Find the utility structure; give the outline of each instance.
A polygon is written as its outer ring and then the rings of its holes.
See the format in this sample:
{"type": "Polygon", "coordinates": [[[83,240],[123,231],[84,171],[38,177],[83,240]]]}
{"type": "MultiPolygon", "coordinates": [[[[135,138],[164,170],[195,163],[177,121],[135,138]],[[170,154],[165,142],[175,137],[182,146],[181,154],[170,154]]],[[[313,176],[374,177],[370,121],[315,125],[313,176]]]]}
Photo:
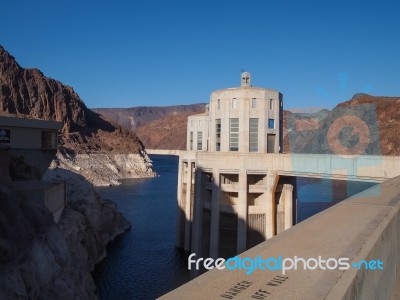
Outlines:
{"type": "Polygon", "coordinates": [[[6,116],[0,116],[0,179],[5,182],[8,181],[12,190],[25,199],[36,203],[47,208],[53,215],[54,221],[58,222],[66,204],[66,182],[62,181],[50,183],[42,180],[43,176],[56,156],[58,144],[58,133],[62,126],[62,122],[6,116]],[[9,168],[12,160],[14,164],[14,168],[9,168]]]}
{"type": "Polygon", "coordinates": [[[281,178],[278,185],[279,175],[269,166],[267,156],[282,152],[283,134],[283,96],[278,90],[255,87],[251,86],[251,74],[245,71],[241,76],[241,86],[218,90],[211,93],[210,101],[205,113],[188,117],[187,129],[187,150],[180,152],[179,162],[178,189],[177,246],[205,257],[227,257],[236,255],[273,236],[277,233],[292,226],[294,217],[292,200],[293,182],[290,178],[281,178]]]}

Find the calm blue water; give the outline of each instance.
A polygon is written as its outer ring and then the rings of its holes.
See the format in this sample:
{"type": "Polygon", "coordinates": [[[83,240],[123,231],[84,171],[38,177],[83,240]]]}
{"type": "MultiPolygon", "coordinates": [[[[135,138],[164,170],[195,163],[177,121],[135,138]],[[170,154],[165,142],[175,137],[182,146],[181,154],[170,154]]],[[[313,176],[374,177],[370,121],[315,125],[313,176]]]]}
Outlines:
{"type": "Polygon", "coordinates": [[[177,185],[178,158],[173,156],[161,156],[153,155],[151,159],[156,170],[160,177],[152,179],[143,179],[125,180],[121,186],[97,189],[101,195],[116,202],[119,209],[132,224],[132,229],[120,236],[107,247],[108,255],[101,263],[97,265],[94,274],[95,281],[100,299],[154,299],[181,285],[189,280],[189,273],[187,269],[187,254],[175,248],[176,217],[177,207],[176,199],[177,185]]]}
{"type": "Polygon", "coordinates": [[[374,185],[374,183],[364,182],[318,179],[304,178],[298,177],[296,181],[297,191],[297,201],[296,205],[297,217],[297,223],[298,223],[326,209],[335,204],[360,192],[365,190],[374,185]]]}
{"type": "MultiPolygon", "coordinates": [[[[108,255],[96,268],[93,274],[100,299],[153,299],[162,295],[188,281],[190,277],[187,268],[187,254],[175,248],[176,216],[177,209],[176,198],[177,186],[178,158],[173,156],[162,156],[152,155],[153,164],[160,177],[152,179],[137,179],[124,181],[123,185],[116,187],[98,188],[100,194],[116,202],[119,209],[132,224],[133,228],[120,236],[107,247],[108,255]]],[[[298,200],[297,205],[297,218],[299,222],[350,196],[371,186],[369,183],[343,182],[302,178],[298,178],[297,183],[298,200]]]]}

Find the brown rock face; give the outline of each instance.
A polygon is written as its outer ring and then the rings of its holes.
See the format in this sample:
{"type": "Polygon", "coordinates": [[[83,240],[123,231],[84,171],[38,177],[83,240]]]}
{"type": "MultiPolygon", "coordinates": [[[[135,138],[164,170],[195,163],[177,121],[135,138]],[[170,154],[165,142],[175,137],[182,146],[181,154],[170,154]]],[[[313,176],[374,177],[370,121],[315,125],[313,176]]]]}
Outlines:
{"type": "Polygon", "coordinates": [[[187,116],[202,113],[205,111],[206,104],[198,103],[200,104],[182,105],[159,107],[143,107],[121,108],[93,108],[95,112],[99,113],[109,120],[119,124],[119,125],[136,133],[147,149],[157,149],[182,150],[186,149],[187,116]]]}
{"type": "Polygon", "coordinates": [[[136,135],[104,119],[98,114],[88,109],[73,88],[65,85],[58,81],[44,76],[38,69],[23,69],[16,61],[4,48],[0,45],[0,113],[5,114],[49,120],[62,121],[64,125],[62,130],[61,143],[64,147],[78,153],[110,151],[116,153],[138,153],[145,148],[136,135]]]}
{"type": "Polygon", "coordinates": [[[64,210],[58,223],[54,224],[53,217],[48,210],[33,201],[25,200],[12,191],[0,180],[0,299],[97,299],[95,292],[95,286],[91,274],[95,264],[104,258],[106,251],[106,245],[118,235],[130,227],[130,223],[117,211],[116,204],[111,201],[101,199],[88,182],[81,176],[63,169],[54,169],[48,175],[48,180],[68,180],[67,195],[69,204],[64,210]]]}
{"type": "Polygon", "coordinates": [[[102,115],[108,119],[120,125],[125,128],[133,131],[153,121],[162,119],[169,116],[184,115],[191,115],[205,112],[206,103],[199,103],[197,104],[183,105],[147,107],[116,108],[92,108],[92,110],[102,115]]]}
{"type": "Polygon", "coordinates": [[[186,150],[187,132],[187,124],[188,116],[193,115],[193,113],[183,113],[181,114],[173,115],[169,115],[157,120],[155,120],[144,125],[139,127],[136,131],[136,133],[140,138],[143,142],[146,147],[150,149],[186,150]]]}
{"type": "Polygon", "coordinates": [[[360,105],[371,104],[376,108],[377,121],[381,151],[382,155],[400,155],[400,140],[399,136],[400,122],[400,97],[379,97],[363,94],[359,94],[354,96],[351,100],[345,102],[338,105],[338,107],[342,107],[360,105]]]}
{"type": "Polygon", "coordinates": [[[315,153],[348,154],[387,155],[400,155],[400,140],[398,136],[398,130],[400,127],[400,97],[386,97],[374,96],[363,94],[355,94],[352,99],[337,105],[332,111],[324,110],[312,114],[284,112],[284,151],[295,153],[315,153]]]}
{"type": "MultiPolygon", "coordinates": [[[[362,94],[357,94],[350,100],[339,104],[332,111],[324,110],[313,113],[293,113],[289,111],[284,111],[284,137],[283,144],[284,152],[291,153],[352,154],[387,155],[400,155],[400,140],[397,133],[400,126],[400,97],[381,97],[362,94]],[[351,122],[358,119],[362,122],[360,123],[351,122]]],[[[205,105],[192,104],[180,109],[176,107],[141,107],[125,109],[97,109],[98,112],[116,121],[122,126],[132,127],[147,148],[156,149],[182,150],[186,148],[187,116],[203,112],[205,105]]]]}

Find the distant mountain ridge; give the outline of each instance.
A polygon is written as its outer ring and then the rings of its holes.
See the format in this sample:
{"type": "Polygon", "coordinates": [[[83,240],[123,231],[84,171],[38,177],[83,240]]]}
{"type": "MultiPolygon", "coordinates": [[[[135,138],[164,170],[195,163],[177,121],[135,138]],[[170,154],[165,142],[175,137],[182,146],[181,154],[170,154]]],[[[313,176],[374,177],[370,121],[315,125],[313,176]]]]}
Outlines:
{"type": "Polygon", "coordinates": [[[184,114],[195,114],[199,113],[204,112],[206,104],[204,103],[197,103],[195,104],[186,105],[164,106],[148,106],[150,107],[143,106],[127,108],[92,108],[92,110],[104,116],[108,119],[112,121],[116,122],[120,125],[128,129],[135,130],[140,127],[145,125],[153,121],[161,119],[166,116],[184,114]]]}
{"type": "Polygon", "coordinates": [[[136,133],[140,138],[144,144],[149,149],[174,149],[182,150],[186,149],[187,129],[187,117],[195,113],[188,112],[184,113],[173,115],[168,115],[160,119],[155,120],[148,123],[144,125],[139,127],[136,131],[136,133]]]}
{"type": "Polygon", "coordinates": [[[206,103],[196,103],[198,104],[157,107],[143,107],[121,108],[94,108],[93,110],[113,122],[115,122],[127,129],[133,130],[148,149],[177,149],[182,150],[186,148],[186,131],[187,117],[191,115],[202,113],[206,110],[206,103]]]}
{"type": "MultiPolygon", "coordinates": [[[[400,141],[397,132],[400,127],[400,97],[389,97],[373,96],[359,93],[355,95],[349,100],[339,104],[332,110],[323,109],[312,113],[284,111],[284,152],[291,153],[338,153],[346,148],[333,146],[327,138],[328,134],[332,134],[332,124],[339,124],[349,116],[353,116],[359,119],[359,125],[365,123],[369,133],[369,145],[363,150],[363,154],[388,155],[400,155],[400,141]]],[[[185,150],[186,144],[187,116],[204,112],[206,104],[195,104],[192,106],[188,105],[181,111],[175,107],[175,113],[170,113],[174,110],[167,107],[142,107],[126,109],[95,109],[100,113],[127,127],[131,126],[147,148],[156,149],[185,150]],[[128,122],[130,114],[136,123],[133,127],[128,122]]],[[[353,129],[349,126],[343,126],[337,133],[335,138],[341,142],[344,147],[351,148],[360,140],[360,128],[353,129]]]]}

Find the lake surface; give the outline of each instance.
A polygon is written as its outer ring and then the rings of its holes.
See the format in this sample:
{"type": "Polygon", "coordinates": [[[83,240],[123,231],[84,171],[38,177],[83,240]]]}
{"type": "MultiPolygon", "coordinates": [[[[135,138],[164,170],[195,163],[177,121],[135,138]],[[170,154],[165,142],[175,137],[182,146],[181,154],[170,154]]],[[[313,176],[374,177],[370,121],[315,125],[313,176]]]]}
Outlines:
{"type": "Polygon", "coordinates": [[[332,180],[326,179],[304,178],[296,178],[297,198],[296,208],[297,214],[297,223],[298,223],[324,210],[337,203],[367,189],[376,183],[351,181],[332,180]]]}
{"type": "MultiPolygon", "coordinates": [[[[116,202],[119,209],[132,224],[132,229],[120,236],[107,247],[108,255],[101,263],[97,265],[93,274],[100,299],[154,299],[174,289],[188,281],[190,277],[187,267],[187,253],[175,248],[176,219],[177,205],[176,201],[178,168],[178,157],[170,156],[150,155],[154,167],[160,177],[152,179],[142,179],[124,180],[122,186],[102,188],[97,189],[101,195],[116,202]]],[[[297,218],[299,222],[371,186],[371,183],[351,182],[298,178],[297,183],[298,198],[297,205],[297,218]]]]}
{"type": "Polygon", "coordinates": [[[187,254],[175,248],[176,219],[177,207],[176,199],[177,187],[178,157],[152,155],[153,164],[160,177],[149,179],[124,180],[122,186],[102,188],[97,189],[101,195],[116,202],[119,209],[132,224],[132,229],[120,236],[107,247],[108,255],[101,263],[97,265],[93,274],[100,299],[154,299],[181,285],[189,280],[189,272],[187,268],[187,254]]]}

